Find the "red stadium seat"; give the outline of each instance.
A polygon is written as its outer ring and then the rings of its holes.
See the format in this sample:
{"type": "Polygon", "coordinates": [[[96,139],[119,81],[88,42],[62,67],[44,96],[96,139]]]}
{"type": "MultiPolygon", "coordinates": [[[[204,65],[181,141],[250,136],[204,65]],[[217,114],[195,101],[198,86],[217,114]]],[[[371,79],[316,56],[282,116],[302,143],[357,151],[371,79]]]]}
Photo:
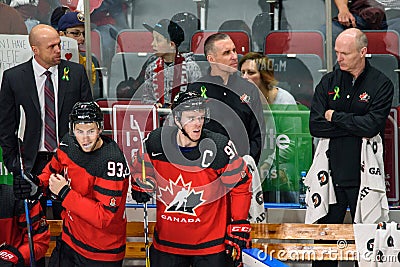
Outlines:
{"type": "Polygon", "coordinates": [[[364,31],[368,39],[368,54],[391,54],[399,58],[400,49],[399,48],[399,34],[395,31],[390,30],[386,31],[364,31]]]}
{"type": "Polygon", "coordinates": [[[271,31],[266,37],[264,48],[264,54],[317,54],[321,58],[324,63],[325,59],[325,40],[323,34],[319,31],[271,31]]]}
{"type": "Polygon", "coordinates": [[[136,53],[141,52],[145,52],[150,53],[154,51],[151,44],[153,38],[152,33],[146,30],[134,30],[126,29],[128,30],[123,30],[119,32],[117,36],[116,49],[116,53],[121,52],[134,52],[136,53]]]}
{"type": "MultiPolygon", "coordinates": [[[[250,36],[244,31],[219,31],[228,34],[234,43],[236,47],[237,53],[243,55],[251,51],[251,45],[250,36]]],[[[204,43],[207,38],[211,35],[217,32],[218,31],[197,31],[192,35],[191,42],[191,51],[196,54],[204,54],[204,43]]]]}
{"type": "Polygon", "coordinates": [[[129,104],[130,100],[126,100],[108,99],[97,99],[96,102],[102,109],[104,118],[104,130],[108,131],[105,134],[111,137],[111,132],[108,133],[109,130],[110,132],[112,129],[112,123],[111,110],[113,105],[116,104],[129,104]]]}

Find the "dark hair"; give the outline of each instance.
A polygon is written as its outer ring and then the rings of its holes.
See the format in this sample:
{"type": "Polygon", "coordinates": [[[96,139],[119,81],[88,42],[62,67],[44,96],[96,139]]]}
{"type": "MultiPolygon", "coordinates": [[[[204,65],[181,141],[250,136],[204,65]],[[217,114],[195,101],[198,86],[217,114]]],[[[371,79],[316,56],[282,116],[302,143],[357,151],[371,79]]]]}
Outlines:
{"type": "Polygon", "coordinates": [[[211,35],[206,39],[206,40],[204,44],[204,52],[206,57],[212,51],[214,51],[214,43],[218,41],[223,40],[230,39],[230,37],[228,34],[224,33],[216,33],[211,35]]]}
{"type": "Polygon", "coordinates": [[[59,6],[54,9],[51,15],[50,22],[52,27],[54,27],[57,31],[58,29],[58,23],[62,16],[66,14],[66,13],[70,11],[68,7],[63,6],[59,6]]]}
{"type": "Polygon", "coordinates": [[[269,90],[276,86],[278,82],[277,81],[274,76],[274,70],[273,61],[272,61],[266,56],[264,56],[259,53],[253,52],[249,52],[240,59],[239,64],[239,70],[241,70],[242,66],[246,60],[254,60],[256,63],[257,68],[260,73],[260,74],[262,81],[266,84],[266,88],[269,90]]]}

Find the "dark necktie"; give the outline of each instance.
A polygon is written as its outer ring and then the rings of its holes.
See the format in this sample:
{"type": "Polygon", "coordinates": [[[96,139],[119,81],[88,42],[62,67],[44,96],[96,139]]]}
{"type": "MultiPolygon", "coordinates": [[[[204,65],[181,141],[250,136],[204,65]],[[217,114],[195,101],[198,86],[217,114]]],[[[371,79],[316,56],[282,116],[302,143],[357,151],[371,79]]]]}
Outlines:
{"type": "Polygon", "coordinates": [[[54,88],[53,83],[51,79],[51,71],[47,71],[44,73],[47,77],[45,83],[44,89],[45,93],[45,136],[44,145],[47,150],[51,152],[57,147],[56,126],[55,107],[55,103],[54,88]]]}

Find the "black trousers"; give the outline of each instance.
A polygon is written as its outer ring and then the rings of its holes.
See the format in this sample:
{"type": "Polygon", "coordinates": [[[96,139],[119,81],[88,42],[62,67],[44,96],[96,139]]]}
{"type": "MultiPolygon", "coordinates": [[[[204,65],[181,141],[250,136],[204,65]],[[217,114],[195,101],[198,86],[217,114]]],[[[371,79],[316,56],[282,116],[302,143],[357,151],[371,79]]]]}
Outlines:
{"type": "Polygon", "coordinates": [[[122,267],[123,260],[117,261],[98,261],[89,259],[83,256],[75,251],[71,247],[61,240],[61,237],[58,237],[55,248],[53,251],[49,261],[49,267],[108,267],[122,267]]]}
{"type": "MultiPolygon", "coordinates": [[[[328,214],[319,220],[318,223],[323,224],[339,224],[343,223],[345,217],[346,211],[349,206],[350,212],[353,222],[354,220],[355,214],[358,196],[359,191],[359,187],[345,187],[335,186],[334,189],[336,197],[337,203],[332,205],[329,205],[329,209],[328,214]]],[[[312,263],[312,267],[338,267],[338,261],[316,261],[312,263]]],[[[327,242],[319,241],[318,243],[329,243],[327,242]]],[[[357,262],[355,262],[355,266],[358,266],[357,262]]]]}
{"type": "Polygon", "coordinates": [[[233,266],[233,262],[224,251],[216,254],[191,256],[174,254],[168,253],[163,252],[156,249],[151,244],[150,251],[150,266],[153,267],[215,267],[229,267],[233,266]]]}
{"type": "MultiPolygon", "coordinates": [[[[38,152],[35,163],[32,169],[31,173],[35,175],[40,175],[42,172],[44,168],[50,161],[54,153],[46,152],[38,152]]],[[[52,205],[53,219],[57,219],[60,220],[61,218],[61,212],[63,208],[62,207],[60,202],[54,201],[53,201],[52,205]]],[[[40,200],[41,207],[45,214],[46,214],[47,206],[47,200],[50,199],[47,195],[46,197],[43,196],[40,200]]]]}

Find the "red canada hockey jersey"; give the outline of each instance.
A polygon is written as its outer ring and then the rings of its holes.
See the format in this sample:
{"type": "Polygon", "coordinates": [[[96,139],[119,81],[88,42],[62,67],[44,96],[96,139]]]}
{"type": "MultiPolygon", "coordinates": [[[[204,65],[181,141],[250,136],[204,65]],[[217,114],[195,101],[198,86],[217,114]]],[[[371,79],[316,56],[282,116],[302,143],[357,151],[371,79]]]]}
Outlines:
{"type": "MultiPolygon", "coordinates": [[[[177,127],[164,126],[151,132],[146,141],[146,152],[144,156],[147,176],[155,177],[157,182],[156,196],[157,200],[157,215],[153,243],[155,248],[168,253],[188,255],[202,255],[218,253],[225,250],[224,240],[227,224],[232,220],[247,220],[251,197],[251,176],[243,159],[238,157],[231,142],[223,135],[204,130],[198,146],[192,149],[179,149],[176,141],[177,127]],[[228,197],[230,201],[230,207],[228,207],[228,197]]],[[[135,176],[141,176],[141,158],[134,165],[135,176]]]]}
{"type": "MultiPolygon", "coordinates": [[[[12,185],[0,184],[0,244],[5,243],[17,248],[25,260],[25,265],[30,265],[30,254],[25,213],[23,200],[15,200],[13,192],[12,185]]],[[[35,259],[40,259],[44,257],[49,246],[50,234],[48,230],[48,226],[44,214],[38,201],[29,202],[28,206],[29,208],[32,227],[32,236],[34,245],[35,259]]]]}
{"type": "Polygon", "coordinates": [[[63,174],[70,182],[71,190],[61,204],[66,209],[62,212],[63,226],[62,239],[77,252],[83,256],[93,260],[104,261],[117,261],[123,259],[125,254],[126,236],[126,219],[124,215],[126,198],[129,181],[126,177],[129,173],[124,155],[115,142],[108,137],[102,136],[104,142],[102,147],[92,152],[86,153],[82,151],[72,137],[67,134],[63,138],[55,155],[39,177],[42,183],[47,187],[51,173],[63,174]]]}

